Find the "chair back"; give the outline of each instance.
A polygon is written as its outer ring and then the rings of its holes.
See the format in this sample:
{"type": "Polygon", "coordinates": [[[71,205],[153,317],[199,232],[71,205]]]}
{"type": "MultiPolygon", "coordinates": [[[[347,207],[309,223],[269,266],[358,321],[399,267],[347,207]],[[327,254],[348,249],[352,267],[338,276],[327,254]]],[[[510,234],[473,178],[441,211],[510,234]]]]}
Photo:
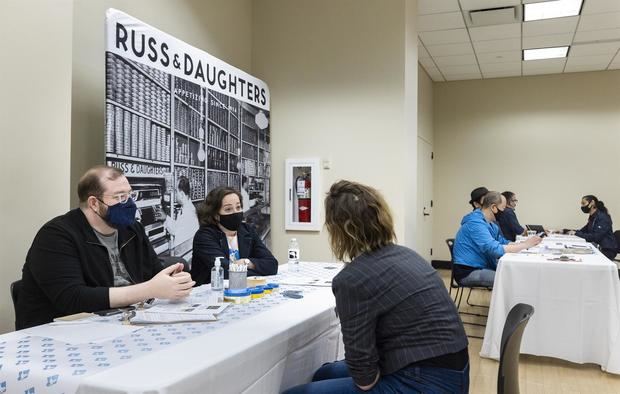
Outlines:
{"type": "MultiPolygon", "coordinates": [[[[22,285],[22,279],[19,279],[19,280],[12,282],[10,286],[10,291],[13,304],[14,308],[15,315],[17,318],[17,305],[20,293],[21,293],[22,285]]],[[[18,329],[17,324],[17,319],[16,317],[15,323],[15,327],[16,331],[18,329]]]]}
{"type": "Polygon", "coordinates": [[[450,284],[451,288],[458,288],[459,286],[454,277],[454,262],[453,249],[455,240],[454,238],[450,238],[445,240],[446,243],[449,249],[451,258],[451,277],[450,284]]]}
{"type": "Polygon", "coordinates": [[[620,230],[616,230],[613,234],[616,240],[617,250],[620,254],[620,230]]]}
{"type": "Polygon", "coordinates": [[[529,320],[534,313],[534,309],[531,305],[520,303],[512,308],[507,316],[502,335],[500,351],[500,360],[498,372],[498,383],[497,390],[498,394],[519,394],[519,359],[521,342],[524,330],[529,320]]]}

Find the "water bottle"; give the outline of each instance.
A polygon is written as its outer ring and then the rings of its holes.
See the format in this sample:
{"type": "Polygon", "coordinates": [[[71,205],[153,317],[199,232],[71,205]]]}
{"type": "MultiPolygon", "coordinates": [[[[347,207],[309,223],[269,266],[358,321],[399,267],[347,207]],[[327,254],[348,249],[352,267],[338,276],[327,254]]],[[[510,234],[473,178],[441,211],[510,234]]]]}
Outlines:
{"type": "Polygon", "coordinates": [[[289,243],[288,250],[288,262],[289,272],[299,272],[299,264],[300,252],[299,245],[296,238],[292,238],[289,243]]]}
{"type": "Polygon", "coordinates": [[[215,264],[211,271],[211,287],[212,291],[223,291],[224,272],[221,265],[221,261],[222,257],[216,257],[215,264]]]}

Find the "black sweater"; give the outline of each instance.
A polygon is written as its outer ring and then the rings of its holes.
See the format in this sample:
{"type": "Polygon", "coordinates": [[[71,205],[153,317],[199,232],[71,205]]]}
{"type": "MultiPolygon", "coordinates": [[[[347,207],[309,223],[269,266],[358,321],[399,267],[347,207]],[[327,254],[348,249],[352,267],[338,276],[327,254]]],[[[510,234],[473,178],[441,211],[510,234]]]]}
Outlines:
{"type": "MultiPolygon", "coordinates": [[[[211,269],[213,268],[216,257],[223,257],[222,264],[225,274],[225,278],[228,278],[229,256],[229,248],[225,233],[213,224],[208,226],[201,226],[194,237],[193,244],[191,274],[197,286],[210,282],[211,269]]],[[[248,270],[248,275],[273,275],[277,274],[278,268],[278,262],[269,250],[260,239],[258,235],[249,225],[242,223],[237,232],[239,253],[241,258],[248,258],[255,266],[255,270],[248,270]]]]}
{"type": "MultiPolygon", "coordinates": [[[[22,272],[22,289],[19,295],[16,311],[17,328],[21,329],[50,322],[56,317],[82,312],[91,312],[110,308],[109,301],[109,288],[114,286],[112,269],[107,249],[98,239],[83,213],[80,209],[75,209],[46,223],[38,232],[27,255],[22,272]]],[[[126,229],[120,229],[118,238],[121,257],[133,282],[138,283],[149,280],[160,270],[161,266],[141,224],[137,222],[126,229]]]]}

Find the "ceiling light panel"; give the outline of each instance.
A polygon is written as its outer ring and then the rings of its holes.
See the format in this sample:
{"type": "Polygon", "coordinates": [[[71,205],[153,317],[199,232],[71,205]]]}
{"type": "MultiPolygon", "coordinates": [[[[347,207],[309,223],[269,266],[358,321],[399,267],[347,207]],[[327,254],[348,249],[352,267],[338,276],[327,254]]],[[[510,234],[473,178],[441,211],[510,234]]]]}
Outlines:
{"type": "Polygon", "coordinates": [[[526,4],[524,6],[524,22],[566,17],[579,15],[582,6],[583,0],[556,0],[552,1],[548,1],[526,4]]]}
{"type": "Polygon", "coordinates": [[[565,46],[561,47],[544,48],[532,49],[523,49],[523,60],[527,61],[545,59],[562,58],[567,56],[569,46],[565,46]]]}

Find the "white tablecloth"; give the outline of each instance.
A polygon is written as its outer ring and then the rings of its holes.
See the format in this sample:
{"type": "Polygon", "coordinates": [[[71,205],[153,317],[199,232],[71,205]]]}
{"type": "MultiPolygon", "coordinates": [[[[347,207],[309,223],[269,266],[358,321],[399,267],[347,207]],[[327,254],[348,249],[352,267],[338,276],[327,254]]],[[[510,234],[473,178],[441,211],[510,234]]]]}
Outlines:
{"type": "MultiPolygon", "coordinates": [[[[521,347],[521,353],[559,358],[577,363],[594,363],[600,365],[606,372],[620,374],[620,284],[616,265],[597,251],[591,255],[568,255],[581,261],[560,262],[548,260],[559,256],[549,254],[550,249],[543,249],[544,254],[507,254],[501,258],[497,269],[487,325],[480,356],[499,359],[501,336],[507,314],[516,303],[525,303],[534,306],[535,312],[525,331],[521,347]]],[[[562,240],[550,239],[544,241],[541,245],[556,249],[562,240]]],[[[573,244],[576,239],[572,239],[566,244],[573,244]]]]}
{"type": "MultiPolygon", "coordinates": [[[[308,382],[316,369],[323,363],[337,359],[341,344],[339,322],[334,313],[335,301],[328,283],[324,287],[281,285],[282,289],[297,289],[303,291],[304,299],[285,298],[280,294],[269,295],[248,305],[236,305],[223,312],[218,322],[153,325],[129,335],[98,344],[69,345],[49,338],[33,337],[17,332],[0,336],[0,392],[38,393],[42,392],[121,393],[277,393],[296,384],[308,382]]],[[[300,274],[287,274],[287,266],[279,267],[283,273],[272,280],[284,282],[291,277],[320,279],[324,284],[338,272],[340,264],[302,263],[300,274]]]]}

